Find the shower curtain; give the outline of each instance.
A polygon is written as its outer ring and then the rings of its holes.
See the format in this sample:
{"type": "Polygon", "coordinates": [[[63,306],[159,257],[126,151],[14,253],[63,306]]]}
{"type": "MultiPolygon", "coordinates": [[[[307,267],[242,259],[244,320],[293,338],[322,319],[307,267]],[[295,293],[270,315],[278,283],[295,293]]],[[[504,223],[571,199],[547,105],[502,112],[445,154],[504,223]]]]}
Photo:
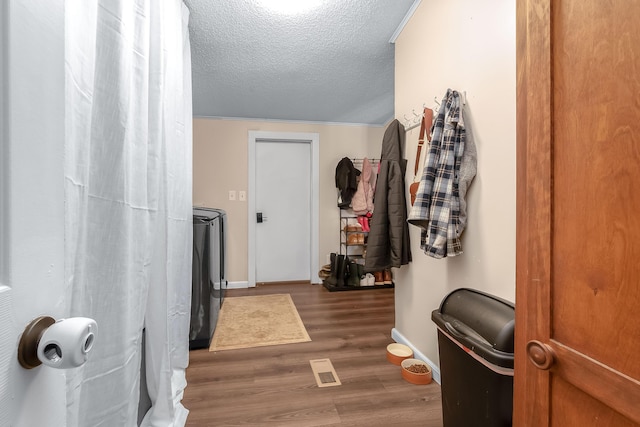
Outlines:
{"type": "Polygon", "coordinates": [[[98,326],[97,338],[88,362],[83,367],[67,372],[67,426],[137,426],[140,397],[141,366],[145,366],[146,382],[152,406],[143,416],[143,426],[183,426],[188,412],[181,404],[188,361],[188,337],[191,283],[192,191],[191,79],[187,8],[180,0],[66,0],[65,5],[66,125],[65,164],[65,279],[70,315],[96,318],[98,326]],[[143,330],[145,338],[145,361],[141,359],[143,330]]]}

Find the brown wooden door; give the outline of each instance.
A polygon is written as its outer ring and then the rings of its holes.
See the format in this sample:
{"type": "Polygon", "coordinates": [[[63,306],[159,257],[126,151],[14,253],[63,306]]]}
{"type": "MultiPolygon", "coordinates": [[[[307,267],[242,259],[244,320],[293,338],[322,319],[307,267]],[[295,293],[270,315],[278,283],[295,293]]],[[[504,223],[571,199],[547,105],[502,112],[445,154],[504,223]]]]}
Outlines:
{"type": "Polygon", "coordinates": [[[516,335],[514,426],[640,426],[640,0],[522,0],[517,2],[517,141],[518,145],[516,335]]]}

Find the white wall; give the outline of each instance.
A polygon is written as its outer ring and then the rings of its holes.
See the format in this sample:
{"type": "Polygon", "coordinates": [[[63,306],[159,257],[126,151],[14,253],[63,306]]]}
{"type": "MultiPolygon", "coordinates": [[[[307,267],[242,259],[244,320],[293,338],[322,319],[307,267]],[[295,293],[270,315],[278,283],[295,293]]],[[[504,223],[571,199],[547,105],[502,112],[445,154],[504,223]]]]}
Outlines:
{"type": "Polygon", "coordinates": [[[43,425],[66,426],[66,380],[63,372],[41,367],[27,371],[19,366],[16,355],[19,337],[28,322],[40,315],[51,315],[56,318],[63,317],[66,310],[64,282],[64,194],[63,190],[64,106],[64,0],[5,0],[2,4],[3,60],[4,64],[3,79],[2,143],[0,196],[2,200],[0,262],[2,273],[0,277],[0,304],[10,307],[11,311],[0,316],[0,346],[10,354],[9,360],[0,358],[0,424],[5,425],[5,416],[13,427],[43,425]],[[8,386],[2,382],[8,377],[8,386]]]}
{"type": "MultiPolygon", "coordinates": [[[[229,190],[248,190],[248,131],[255,131],[319,133],[319,266],[325,265],[327,254],[339,251],[339,212],[336,205],[335,168],[342,157],[379,157],[384,127],[292,122],[230,120],[200,118],[194,119],[193,178],[193,204],[225,209],[228,215],[229,233],[228,245],[229,281],[242,283],[248,281],[248,265],[247,202],[227,200],[229,190]]],[[[316,275],[311,281],[321,282],[316,275]]]]}
{"type": "MultiPolygon", "coordinates": [[[[431,361],[438,363],[436,328],[429,316],[446,294],[459,287],[472,287],[514,301],[515,295],[515,146],[516,128],[515,117],[516,85],[515,62],[515,0],[492,0],[488,2],[473,0],[450,0],[446,1],[423,1],[396,41],[395,107],[396,118],[412,117],[412,109],[419,113],[424,105],[434,107],[434,96],[440,100],[448,88],[467,92],[467,113],[464,120],[472,126],[478,153],[478,173],[468,192],[468,226],[462,237],[463,255],[439,260],[427,257],[419,247],[420,232],[417,227],[411,226],[413,263],[396,271],[396,330],[431,361]]],[[[419,127],[407,134],[407,158],[411,167],[407,177],[408,184],[413,180],[413,168],[419,127]]]]}
{"type": "MultiPolygon", "coordinates": [[[[10,369],[15,352],[14,342],[15,330],[13,318],[12,290],[4,284],[8,284],[8,274],[3,257],[8,248],[8,238],[6,226],[6,221],[0,220],[0,426],[9,425],[12,420],[10,369]]],[[[8,46],[8,38],[6,32],[8,33],[8,3],[3,1],[0,5],[0,215],[4,216],[6,204],[5,197],[6,192],[5,188],[8,184],[5,174],[1,172],[6,170],[8,153],[5,141],[8,137],[5,116],[8,110],[8,82],[5,66],[7,62],[8,46]]]]}

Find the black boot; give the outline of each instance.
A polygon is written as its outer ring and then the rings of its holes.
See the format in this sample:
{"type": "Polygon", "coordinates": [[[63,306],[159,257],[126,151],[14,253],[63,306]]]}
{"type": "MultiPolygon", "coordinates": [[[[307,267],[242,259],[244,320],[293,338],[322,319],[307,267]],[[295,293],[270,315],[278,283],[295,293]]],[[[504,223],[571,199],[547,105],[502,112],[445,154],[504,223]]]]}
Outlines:
{"type": "Polygon", "coordinates": [[[336,287],[343,287],[346,286],[345,279],[347,272],[347,261],[345,255],[337,255],[337,280],[336,287]]]}
{"type": "Polygon", "coordinates": [[[330,276],[326,279],[326,283],[332,286],[336,286],[337,284],[337,277],[338,269],[337,258],[337,254],[335,253],[331,253],[330,256],[330,276]]]}
{"type": "Polygon", "coordinates": [[[360,264],[357,264],[358,274],[358,286],[361,286],[362,282],[362,280],[365,276],[364,265],[360,264]]]}
{"type": "Polygon", "coordinates": [[[359,270],[360,264],[359,264],[355,262],[349,262],[349,268],[348,285],[354,287],[360,286],[360,279],[359,270]]]}

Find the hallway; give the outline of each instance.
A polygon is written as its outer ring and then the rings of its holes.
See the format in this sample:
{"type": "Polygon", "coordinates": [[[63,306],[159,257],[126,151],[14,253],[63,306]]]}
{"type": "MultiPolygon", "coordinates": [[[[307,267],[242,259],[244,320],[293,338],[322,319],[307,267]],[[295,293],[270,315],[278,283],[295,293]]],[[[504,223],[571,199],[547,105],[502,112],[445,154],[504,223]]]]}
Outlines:
{"type": "Polygon", "coordinates": [[[434,382],[426,386],[411,385],[401,378],[399,368],[385,360],[385,346],[394,341],[389,337],[394,324],[394,289],[368,290],[330,293],[320,285],[269,284],[255,288],[230,290],[227,297],[281,293],[290,293],[312,341],[305,343],[215,352],[204,350],[191,351],[183,405],[190,410],[187,426],[384,426],[390,425],[438,427],[442,425],[440,387],[434,382]],[[343,385],[335,387],[317,388],[308,360],[330,358],[343,385]]]}

